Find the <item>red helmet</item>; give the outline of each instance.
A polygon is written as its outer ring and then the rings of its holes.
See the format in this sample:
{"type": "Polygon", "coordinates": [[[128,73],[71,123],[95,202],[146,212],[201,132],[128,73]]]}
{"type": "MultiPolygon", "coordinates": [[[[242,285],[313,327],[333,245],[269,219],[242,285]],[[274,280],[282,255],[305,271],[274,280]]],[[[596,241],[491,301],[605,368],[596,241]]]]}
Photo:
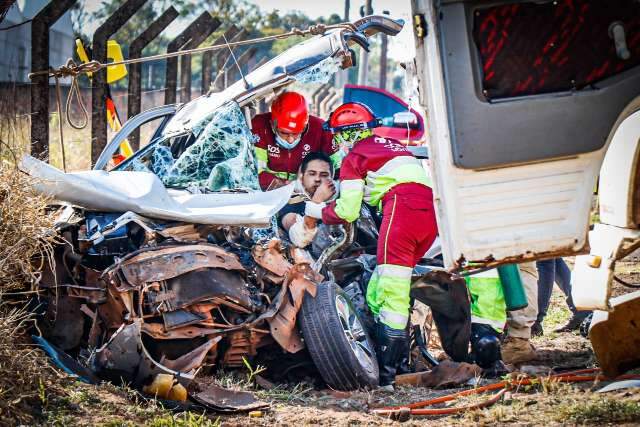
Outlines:
{"type": "Polygon", "coordinates": [[[348,102],[338,107],[330,116],[328,122],[325,122],[325,129],[334,133],[347,130],[356,129],[365,129],[374,128],[380,126],[380,119],[376,118],[374,114],[368,106],[358,102],[348,102]]]}
{"type": "Polygon", "coordinates": [[[299,134],[303,132],[308,124],[309,114],[307,103],[303,95],[296,92],[284,92],[275,99],[271,106],[271,118],[274,127],[279,130],[291,133],[299,134]]]}

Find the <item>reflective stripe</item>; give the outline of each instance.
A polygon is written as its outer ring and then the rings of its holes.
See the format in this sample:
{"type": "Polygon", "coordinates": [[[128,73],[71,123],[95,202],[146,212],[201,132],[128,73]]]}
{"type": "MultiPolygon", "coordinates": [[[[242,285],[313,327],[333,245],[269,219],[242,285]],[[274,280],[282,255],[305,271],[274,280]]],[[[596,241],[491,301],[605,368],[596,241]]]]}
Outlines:
{"type": "Polygon", "coordinates": [[[432,184],[421,162],[417,159],[411,156],[400,156],[390,160],[376,171],[368,171],[366,179],[366,185],[364,191],[364,200],[368,203],[374,206],[378,206],[382,198],[393,186],[403,183],[418,183],[430,187],[432,184]]]}
{"type": "Polygon", "coordinates": [[[387,162],[381,167],[376,171],[369,173],[379,176],[383,175],[387,175],[397,168],[401,166],[410,165],[415,165],[422,166],[419,160],[412,156],[400,156],[392,159],[387,162]]]}
{"type": "Polygon", "coordinates": [[[255,147],[255,154],[257,159],[266,163],[268,161],[268,157],[267,150],[263,149],[264,148],[255,147]]]}
{"type": "Polygon", "coordinates": [[[363,180],[359,179],[354,180],[343,180],[340,184],[340,193],[339,197],[336,201],[334,212],[340,218],[348,222],[353,222],[360,216],[360,210],[363,198],[363,180]]]}
{"type": "Polygon", "coordinates": [[[390,277],[404,279],[410,279],[412,275],[413,270],[411,267],[401,266],[390,264],[382,264],[377,267],[377,272],[380,277],[390,277]]]}
{"type": "Polygon", "coordinates": [[[379,314],[379,320],[386,325],[391,327],[395,329],[403,329],[405,328],[409,318],[408,316],[392,312],[382,309],[379,314]]]}
{"type": "Polygon", "coordinates": [[[502,329],[507,320],[506,305],[502,284],[500,280],[496,269],[494,269],[469,277],[465,278],[471,299],[471,315],[477,319],[479,319],[478,323],[487,324],[497,329],[502,329]]]}
{"type": "Polygon", "coordinates": [[[343,191],[355,190],[362,191],[364,187],[364,180],[358,179],[354,180],[344,180],[340,182],[340,190],[343,191]]]}
{"type": "Polygon", "coordinates": [[[497,332],[502,333],[504,327],[506,322],[502,322],[500,321],[483,318],[472,314],[471,319],[472,323],[475,323],[488,325],[495,329],[497,332]]]}
{"type": "Polygon", "coordinates": [[[267,172],[271,174],[272,174],[278,178],[286,180],[293,180],[297,178],[297,174],[290,174],[286,172],[280,172],[274,171],[268,168],[266,168],[263,170],[259,172],[267,172]]]}

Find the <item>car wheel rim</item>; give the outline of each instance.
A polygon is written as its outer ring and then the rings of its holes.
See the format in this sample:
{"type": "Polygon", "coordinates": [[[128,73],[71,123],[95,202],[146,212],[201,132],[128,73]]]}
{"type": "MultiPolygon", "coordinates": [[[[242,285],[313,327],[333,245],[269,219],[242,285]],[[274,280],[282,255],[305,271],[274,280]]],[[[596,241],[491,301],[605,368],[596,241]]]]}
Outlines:
{"type": "Polygon", "coordinates": [[[373,350],[362,325],[351,305],[347,299],[342,295],[336,295],[335,304],[338,316],[345,336],[359,364],[368,372],[374,372],[375,351],[373,350]]]}

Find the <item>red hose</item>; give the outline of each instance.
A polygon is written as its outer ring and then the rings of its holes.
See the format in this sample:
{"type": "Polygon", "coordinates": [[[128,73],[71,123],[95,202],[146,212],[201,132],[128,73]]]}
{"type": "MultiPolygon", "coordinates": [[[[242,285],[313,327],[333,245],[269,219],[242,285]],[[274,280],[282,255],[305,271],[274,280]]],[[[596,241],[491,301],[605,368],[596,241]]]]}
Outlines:
{"type": "MultiPolygon", "coordinates": [[[[530,378],[521,378],[513,381],[504,381],[435,398],[427,400],[399,406],[392,406],[374,409],[372,412],[382,416],[390,416],[397,415],[402,411],[409,410],[410,415],[443,415],[452,414],[468,410],[481,408],[489,406],[497,402],[508,389],[514,386],[529,385],[536,379],[530,378]],[[477,394],[484,392],[498,390],[500,391],[487,400],[476,404],[458,407],[448,408],[420,409],[425,407],[454,400],[460,397],[477,394]]],[[[592,368],[551,375],[547,377],[558,382],[570,383],[601,380],[606,379],[603,375],[599,374],[595,375],[581,375],[592,373],[600,372],[600,368],[592,368]]],[[[640,375],[623,375],[616,378],[616,380],[635,379],[640,379],[640,375]]]]}

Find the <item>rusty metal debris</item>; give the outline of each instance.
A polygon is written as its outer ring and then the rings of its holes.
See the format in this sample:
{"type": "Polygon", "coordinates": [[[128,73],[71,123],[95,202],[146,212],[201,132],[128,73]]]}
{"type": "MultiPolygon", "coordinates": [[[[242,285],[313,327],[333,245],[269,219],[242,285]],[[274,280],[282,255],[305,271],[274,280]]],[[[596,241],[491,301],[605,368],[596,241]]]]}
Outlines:
{"type": "Polygon", "coordinates": [[[465,362],[459,363],[451,361],[444,361],[430,371],[413,373],[396,376],[396,384],[441,388],[464,384],[471,379],[481,376],[483,370],[478,365],[466,363],[465,362]]]}
{"type": "Polygon", "coordinates": [[[248,392],[227,390],[216,385],[210,385],[204,390],[192,395],[195,401],[205,406],[218,412],[252,411],[267,408],[270,404],[256,400],[253,394],[248,392]]]}
{"type": "Polygon", "coordinates": [[[610,378],[616,377],[626,371],[640,366],[640,356],[638,350],[640,346],[640,290],[611,299],[612,312],[595,311],[589,332],[589,336],[597,359],[605,375],[610,378]]]}
{"type": "MultiPolygon", "coordinates": [[[[118,214],[86,213],[68,207],[60,211],[59,232],[66,238],[55,252],[55,264],[46,267],[41,284],[47,302],[43,325],[45,335],[64,351],[89,354],[88,367],[102,378],[128,382],[162,398],[182,395],[182,389],[171,395],[172,381],[187,387],[201,371],[213,373],[217,367],[234,368],[244,367],[264,345],[278,345],[284,352],[295,353],[305,348],[296,321],[305,294],[315,295],[315,286],[324,279],[310,267],[312,257],[274,238],[254,243],[245,227],[223,227],[153,221],[134,213],[118,214]]],[[[263,408],[264,404],[254,402],[242,394],[226,394],[214,387],[205,387],[193,397],[202,404],[222,410],[263,408]]]]}

